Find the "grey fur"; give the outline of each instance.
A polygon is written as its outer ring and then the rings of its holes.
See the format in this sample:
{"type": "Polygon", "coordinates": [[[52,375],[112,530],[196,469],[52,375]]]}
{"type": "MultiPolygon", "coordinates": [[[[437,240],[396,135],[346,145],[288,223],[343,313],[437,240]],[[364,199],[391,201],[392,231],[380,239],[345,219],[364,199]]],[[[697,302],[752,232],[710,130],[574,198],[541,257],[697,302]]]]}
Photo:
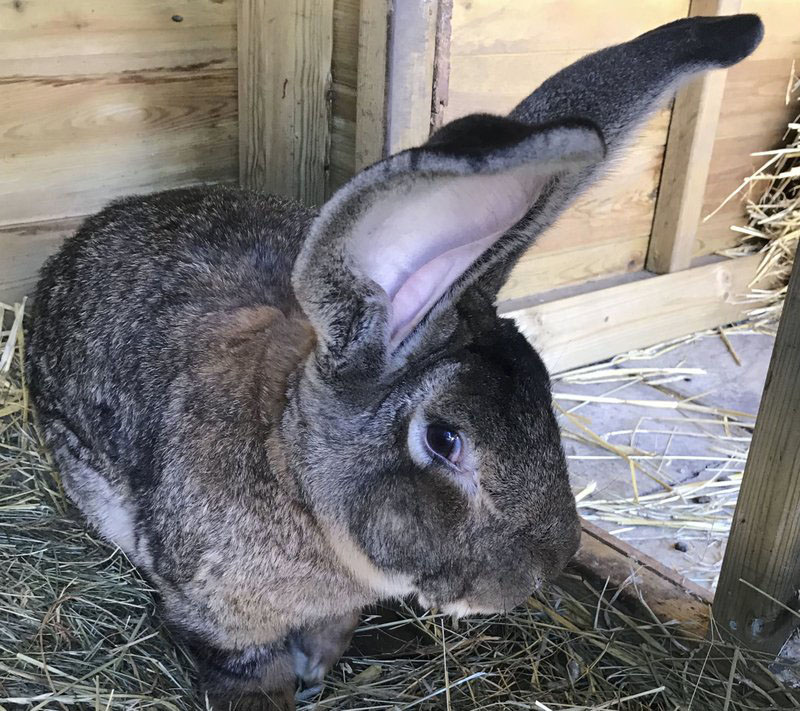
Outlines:
{"type": "Polygon", "coordinates": [[[122,547],[158,588],[164,616],[199,659],[202,685],[218,708],[292,708],[295,675],[315,684],[347,645],[359,609],[381,598],[415,594],[424,602],[456,612],[506,610],[560,570],[577,548],[579,529],[543,363],[510,321],[497,318],[491,300],[516,257],[597,172],[666,92],[698,70],[728,65],[752,52],[762,33],[757,17],[697,18],[665,26],[633,41],[589,56],[555,76],[516,108],[509,119],[474,115],[443,128],[424,146],[388,159],[357,175],[317,216],[293,202],[220,187],[186,189],[120,200],[87,221],[42,271],[28,344],[28,378],[41,423],[70,495],[92,524],[122,547]],[[401,344],[387,338],[388,296],[360,270],[349,240],[366,208],[405,185],[431,185],[454,176],[503,174],[531,164],[550,177],[527,215],[470,266],[401,344]],[[434,459],[421,465],[409,447],[409,422],[448,422],[462,431],[475,467],[475,488],[457,486],[454,470],[434,459]]]}

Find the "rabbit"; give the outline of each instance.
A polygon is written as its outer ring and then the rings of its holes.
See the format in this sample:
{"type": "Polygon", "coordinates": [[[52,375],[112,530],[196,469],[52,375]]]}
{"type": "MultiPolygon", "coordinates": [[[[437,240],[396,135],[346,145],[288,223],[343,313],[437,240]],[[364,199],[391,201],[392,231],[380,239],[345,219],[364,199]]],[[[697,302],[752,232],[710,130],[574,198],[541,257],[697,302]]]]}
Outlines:
{"type": "Polygon", "coordinates": [[[316,212],[287,199],[226,187],[194,187],[117,200],[84,223],[42,269],[27,346],[27,377],[41,426],[70,498],[100,534],[123,550],[157,589],[162,617],[196,657],[200,687],[215,708],[292,709],[298,680],[317,685],[347,647],[362,608],[380,600],[408,597],[456,616],[507,611],[561,571],[578,547],[581,530],[552,406],[548,373],[540,357],[511,321],[498,317],[494,304],[498,291],[521,253],[605,168],[654,108],[699,71],[730,66],[754,51],[764,31],[757,15],[681,19],[620,45],[590,54],[550,78],[506,116],[468,115],[438,129],[425,144],[389,157],[361,171],[316,212]]]}

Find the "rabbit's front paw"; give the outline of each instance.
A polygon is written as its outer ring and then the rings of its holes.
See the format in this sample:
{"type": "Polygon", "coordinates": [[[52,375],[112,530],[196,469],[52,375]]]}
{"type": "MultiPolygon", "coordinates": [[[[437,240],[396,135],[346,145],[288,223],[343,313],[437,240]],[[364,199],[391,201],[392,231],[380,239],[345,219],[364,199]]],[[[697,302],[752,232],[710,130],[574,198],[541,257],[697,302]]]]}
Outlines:
{"type": "Polygon", "coordinates": [[[359,620],[360,612],[356,611],[345,615],[329,619],[318,625],[305,628],[295,634],[290,644],[293,657],[295,674],[308,686],[320,685],[326,674],[338,660],[348,646],[359,620]]]}

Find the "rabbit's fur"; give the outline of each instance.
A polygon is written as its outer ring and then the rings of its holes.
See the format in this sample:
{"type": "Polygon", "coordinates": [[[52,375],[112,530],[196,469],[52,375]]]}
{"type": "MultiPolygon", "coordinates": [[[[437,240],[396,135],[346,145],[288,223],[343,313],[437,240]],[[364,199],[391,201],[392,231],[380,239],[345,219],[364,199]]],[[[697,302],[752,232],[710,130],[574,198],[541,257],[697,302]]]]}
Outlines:
{"type": "Polygon", "coordinates": [[[551,78],[506,118],[478,115],[458,120],[436,133],[426,145],[389,158],[361,172],[316,214],[291,201],[223,187],[190,188],[116,201],[85,224],[45,266],[37,292],[27,360],[30,388],[46,436],[72,499],[104,536],[120,546],[158,588],[164,617],[196,653],[203,686],[221,708],[231,701],[250,708],[292,708],[295,677],[318,683],[347,645],[361,608],[380,599],[410,595],[455,615],[508,610],[563,567],[578,546],[579,526],[543,363],[511,322],[497,317],[492,300],[517,257],[595,175],[661,98],[698,70],[730,65],[750,53],[761,38],[761,24],[755,16],[683,20],[585,58],[551,78]],[[463,450],[455,465],[429,450],[429,428],[437,422],[459,432],[463,450]]]}

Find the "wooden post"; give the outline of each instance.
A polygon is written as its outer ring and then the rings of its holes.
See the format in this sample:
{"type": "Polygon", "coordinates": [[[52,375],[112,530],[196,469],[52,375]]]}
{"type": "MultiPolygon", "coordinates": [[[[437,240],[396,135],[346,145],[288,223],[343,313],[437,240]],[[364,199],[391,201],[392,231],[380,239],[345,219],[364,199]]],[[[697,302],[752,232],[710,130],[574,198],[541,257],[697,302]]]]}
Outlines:
{"type": "Polygon", "coordinates": [[[787,639],[792,628],[800,625],[798,592],[800,588],[800,268],[795,265],[782,315],[764,390],[714,603],[713,614],[719,626],[750,647],[775,654],[787,639]]]}
{"type": "Polygon", "coordinates": [[[452,0],[362,0],[360,12],[356,133],[355,141],[356,169],[360,169],[388,155],[423,143],[440,120],[440,114],[447,97],[450,19],[452,0]]]}
{"type": "Polygon", "coordinates": [[[298,199],[308,204],[321,204],[325,198],[330,137],[329,94],[331,79],[333,12],[333,0],[238,0],[238,54],[240,183],[245,186],[298,199]]]}
{"type": "Polygon", "coordinates": [[[430,136],[433,96],[433,87],[438,11],[439,0],[405,0],[394,4],[389,55],[387,114],[387,152],[391,154],[423,143],[430,136]]]}
{"type": "MultiPolygon", "coordinates": [[[[691,263],[697,229],[700,222],[704,195],[726,80],[726,70],[716,70],[697,78],[679,91],[674,102],[646,263],[646,269],[658,273],[667,273],[688,268],[691,263]]],[[[742,0],[692,0],[689,15],[729,15],[739,11],[742,0]]]]}
{"type": "Polygon", "coordinates": [[[357,97],[356,102],[355,169],[360,170],[384,157],[387,149],[387,82],[390,34],[392,18],[392,0],[361,0],[359,21],[357,97]]]}

